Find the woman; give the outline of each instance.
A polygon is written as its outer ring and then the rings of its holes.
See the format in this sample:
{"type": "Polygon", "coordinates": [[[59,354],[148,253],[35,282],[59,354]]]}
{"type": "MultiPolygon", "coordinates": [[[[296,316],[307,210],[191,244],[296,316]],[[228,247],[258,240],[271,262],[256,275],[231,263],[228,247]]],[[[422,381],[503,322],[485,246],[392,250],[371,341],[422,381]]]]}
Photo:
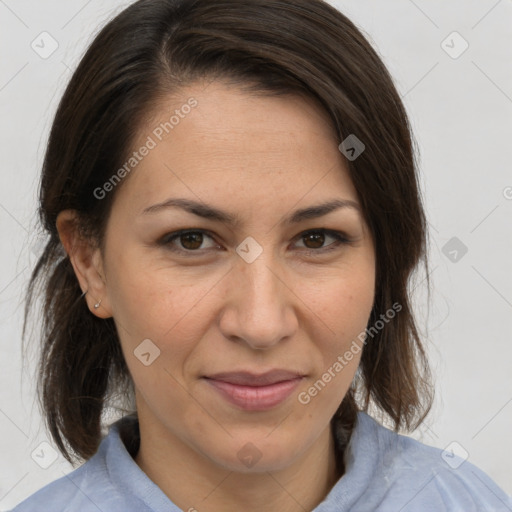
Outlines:
{"type": "Polygon", "coordinates": [[[364,37],[348,19],[321,0],[140,0],[123,11],[98,34],[71,79],[54,120],[43,169],[39,212],[50,239],[32,277],[28,306],[40,279],[46,292],[44,336],[40,371],[41,399],[53,440],[69,461],[87,461],[81,467],[26,499],[15,511],[65,510],[314,511],[512,510],[510,499],[481,470],[455,457],[447,462],[442,452],[396,433],[419,426],[432,403],[428,367],[411,308],[407,282],[426,253],[426,223],[417,181],[412,139],[406,113],[386,68],[364,37]],[[115,405],[131,410],[102,437],[102,412],[115,405]],[[393,430],[383,427],[367,414],[370,408],[392,424],[393,430]]]}

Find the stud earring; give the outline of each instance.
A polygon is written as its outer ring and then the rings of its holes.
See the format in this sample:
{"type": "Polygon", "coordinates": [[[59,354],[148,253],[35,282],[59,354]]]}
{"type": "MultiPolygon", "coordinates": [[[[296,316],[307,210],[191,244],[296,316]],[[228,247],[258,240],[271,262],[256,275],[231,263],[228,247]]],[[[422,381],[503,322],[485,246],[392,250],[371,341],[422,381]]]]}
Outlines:
{"type": "Polygon", "coordinates": [[[97,309],[98,309],[101,303],[101,298],[100,301],[98,303],[94,304],[94,308],[97,309]]]}

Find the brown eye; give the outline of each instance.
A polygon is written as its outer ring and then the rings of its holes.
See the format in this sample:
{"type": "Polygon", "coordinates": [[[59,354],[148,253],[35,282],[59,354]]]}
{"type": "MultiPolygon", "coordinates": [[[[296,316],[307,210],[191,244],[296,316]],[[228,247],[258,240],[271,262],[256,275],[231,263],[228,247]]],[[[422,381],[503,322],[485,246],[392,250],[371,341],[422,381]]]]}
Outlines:
{"type": "Polygon", "coordinates": [[[325,241],[325,234],[321,232],[313,232],[303,236],[304,241],[308,240],[310,242],[305,246],[308,248],[314,249],[321,248],[323,245],[325,241]]]}
{"type": "Polygon", "coordinates": [[[179,238],[182,245],[185,249],[189,250],[193,250],[198,249],[202,245],[203,239],[203,234],[199,232],[190,232],[181,234],[179,238]]]}
{"type": "MultiPolygon", "coordinates": [[[[174,252],[186,255],[204,255],[204,251],[221,247],[216,244],[214,238],[204,230],[192,230],[188,229],[170,233],[160,239],[159,244],[174,252]],[[208,238],[211,241],[209,246],[203,246],[203,244],[208,242],[208,238]]],[[[301,251],[311,256],[320,255],[339,248],[343,245],[349,244],[350,240],[344,233],[325,229],[317,229],[305,232],[298,236],[299,242],[302,242],[301,251]]]]}
{"type": "Polygon", "coordinates": [[[159,242],[159,244],[164,246],[175,252],[181,253],[194,252],[200,253],[203,249],[205,250],[214,247],[213,238],[205,232],[201,230],[184,230],[172,233],[171,233],[163,237],[159,242]],[[211,240],[210,246],[203,246],[207,239],[211,240]]]}
{"type": "Polygon", "coordinates": [[[319,255],[338,248],[343,245],[350,243],[349,238],[340,232],[332,231],[324,229],[319,229],[310,231],[301,234],[299,240],[304,242],[304,247],[303,252],[313,255],[317,254],[319,255]],[[325,245],[326,239],[330,238],[335,241],[325,245]]]}

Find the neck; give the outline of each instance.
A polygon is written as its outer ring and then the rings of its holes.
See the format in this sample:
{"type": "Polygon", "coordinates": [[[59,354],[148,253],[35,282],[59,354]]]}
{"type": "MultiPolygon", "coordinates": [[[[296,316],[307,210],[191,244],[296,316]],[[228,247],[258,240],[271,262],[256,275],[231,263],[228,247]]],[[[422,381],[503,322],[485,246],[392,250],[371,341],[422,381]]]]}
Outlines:
{"type": "Polygon", "coordinates": [[[246,512],[261,512],[271,510],[278,510],[284,512],[302,512],[313,509],[323,500],[337,480],[341,477],[336,465],[334,440],[329,425],[302,457],[284,469],[274,472],[268,471],[256,473],[237,473],[221,467],[183,443],[157,422],[149,422],[139,419],[140,437],[140,448],[134,460],[153,482],[155,482],[171,501],[183,510],[189,512],[232,512],[242,510],[246,512]]]}

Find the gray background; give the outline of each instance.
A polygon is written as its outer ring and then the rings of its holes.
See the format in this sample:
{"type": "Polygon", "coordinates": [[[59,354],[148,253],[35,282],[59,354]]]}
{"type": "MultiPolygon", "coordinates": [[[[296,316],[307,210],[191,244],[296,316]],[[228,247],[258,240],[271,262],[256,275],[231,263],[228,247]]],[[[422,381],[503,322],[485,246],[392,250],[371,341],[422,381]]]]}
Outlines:
{"type": "MultiPolygon", "coordinates": [[[[427,422],[412,436],[443,449],[449,446],[488,473],[506,491],[512,494],[512,362],[512,176],[510,164],[512,157],[512,0],[449,1],[393,0],[345,0],[333,2],[363,30],[389,67],[406,104],[420,148],[422,181],[431,233],[431,274],[433,293],[429,309],[419,275],[416,286],[416,303],[419,321],[429,346],[437,385],[437,402],[427,422]]],[[[0,510],[8,510],[29,494],[72,469],[61,457],[53,461],[53,447],[41,443],[49,442],[34,399],[33,376],[34,348],[23,363],[21,351],[22,296],[38,247],[35,224],[37,182],[51,120],[64,87],[85,48],[103,23],[130,2],[85,0],[0,0],[2,64],[0,72],[2,167],[0,174],[0,224],[2,239],[0,250],[0,318],[2,329],[0,408],[0,510]],[[50,56],[39,54],[51,50],[52,39],[40,33],[47,31],[59,46],[50,56]]]]}

